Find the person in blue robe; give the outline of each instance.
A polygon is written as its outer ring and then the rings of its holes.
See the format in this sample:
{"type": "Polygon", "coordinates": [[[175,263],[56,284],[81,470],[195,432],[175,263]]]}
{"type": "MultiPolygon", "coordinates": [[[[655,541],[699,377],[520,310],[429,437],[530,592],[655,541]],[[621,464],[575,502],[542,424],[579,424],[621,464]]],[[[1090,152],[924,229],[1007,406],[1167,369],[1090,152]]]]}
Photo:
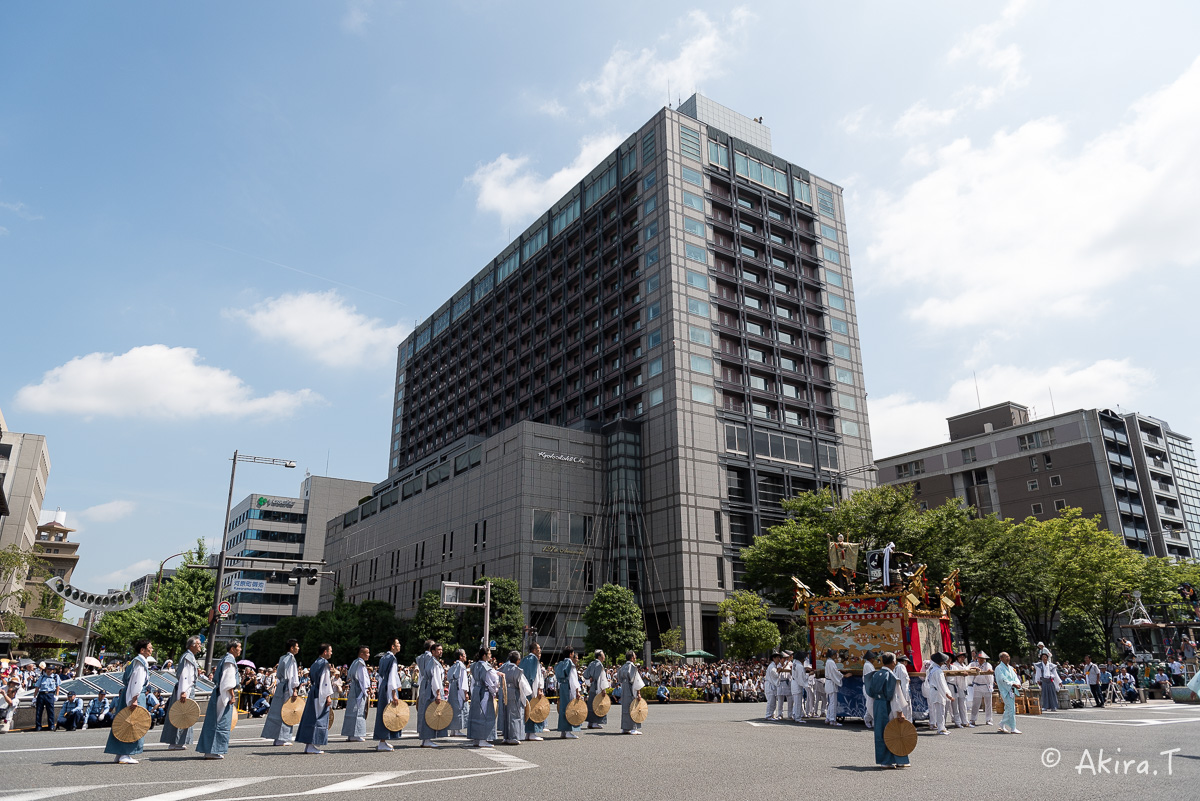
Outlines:
{"type": "Polygon", "coordinates": [[[366,720],[369,705],[370,679],[366,664],[370,657],[370,649],[363,644],[358,650],[358,655],[348,670],[349,684],[341,734],[347,737],[347,742],[365,742],[366,728],[366,720]]]}
{"type": "Polygon", "coordinates": [[[904,718],[904,700],[894,671],[896,663],[895,653],[887,652],[881,656],[881,666],[869,674],[866,681],[866,691],[873,704],[873,721],[876,764],[881,767],[897,768],[909,765],[909,757],[894,755],[887,747],[884,740],[884,730],[891,719],[904,718]]]}
{"type": "Polygon", "coordinates": [[[319,747],[327,744],[330,713],[334,699],[328,660],[332,657],[332,647],[328,644],[322,643],[318,649],[319,656],[309,669],[310,689],[302,717],[297,729],[296,741],[306,744],[305,754],[323,754],[319,747]]]}
{"type": "MultiPolygon", "coordinates": [[[[533,698],[545,697],[545,670],[540,661],[541,653],[540,645],[534,641],[530,647],[530,652],[520,661],[520,666],[533,692],[533,698]]],[[[539,741],[543,739],[540,735],[545,727],[545,722],[536,723],[525,719],[524,727],[526,741],[539,741]]]]}
{"type": "MultiPolygon", "coordinates": [[[[126,706],[137,706],[139,698],[148,679],[149,668],[148,659],[153,653],[153,646],[149,640],[143,639],[135,642],[134,647],[138,655],[127,665],[123,675],[124,690],[117,696],[113,716],[126,706]]],[[[116,756],[114,761],[120,764],[137,764],[135,757],[143,752],[144,738],[128,743],[121,741],[110,731],[104,752],[116,756]]]]}
{"type": "Polygon", "coordinates": [[[241,653],[241,642],[233,642],[228,645],[226,654],[218,666],[214,675],[214,688],[210,697],[200,735],[197,742],[196,752],[204,754],[206,759],[223,759],[229,748],[230,733],[232,729],[237,699],[236,695],[239,684],[239,669],[236,663],[241,653]]]}
{"type": "Polygon", "coordinates": [[[176,685],[167,703],[166,717],[159,741],[168,745],[168,750],[183,750],[192,743],[193,738],[192,727],[178,729],[170,721],[170,710],[172,705],[190,697],[194,694],[195,685],[199,670],[196,655],[202,651],[204,647],[197,635],[187,639],[185,649],[176,667],[176,685]]]}
{"type": "Polygon", "coordinates": [[[556,664],[554,669],[559,689],[558,698],[558,720],[556,730],[560,732],[562,739],[577,739],[580,726],[571,724],[567,719],[566,714],[567,705],[573,700],[579,697],[581,686],[578,673],[578,657],[573,648],[568,648],[563,659],[556,664]]]}
{"type": "Polygon", "coordinates": [[[533,695],[533,691],[520,665],[521,655],[519,651],[511,650],[506,662],[498,668],[500,680],[503,684],[497,716],[500,732],[499,737],[505,745],[519,745],[524,735],[525,712],[528,701],[533,695]]]}
{"type": "Polygon", "coordinates": [[[486,748],[493,747],[491,741],[497,737],[497,714],[496,701],[500,693],[500,677],[494,667],[490,648],[484,646],[479,649],[477,656],[470,669],[471,681],[471,693],[467,734],[468,739],[474,741],[475,747],[486,748]]]}
{"type": "Polygon", "coordinates": [[[607,716],[597,715],[594,708],[596,699],[601,695],[605,694],[609,686],[609,682],[605,666],[605,653],[598,648],[594,653],[594,657],[584,670],[583,677],[587,682],[587,693],[586,697],[587,709],[587,725],[589,729],[600,729],[607,723],[607,716]]]}
{"type": "Polygon", "coordinates": [[[638,724],[631,718],[631,710],[633,702],[640,697],[640,691],[645,685],[636,664],[636,653],[631,650],[626,652],[626,662],[615,676],[620,692],[621,714],[621,728],[623,733],[634,735],[642,734],[638,724]]]}
{"type": "Polygon", "coordinates": [[[467,666],[467,654],[465,650],[460,648],[455,651],[455,661],[447,668],[448,690],[448,699],[454,714],[449,725],[449,736],[463,736],[468,726],[470,709],[469,702],[471,678],[467,666]]]}
{"type": "Polygon", "coordinates": [[[1022,734],[1016,727],[1015,709],[1016,693],[1021,685],[1020,679],[1010,664],[1010,654],[1002,651],[999,655],[1000,663],[995,666],[994,677],[997,689],[1003,701],[1004,709],[1000,726],[997,732],[1009,734],[1022,734]]]}
{"type": "Polygon", "coordinates": [[[286,652],[280,658],[277,664],[275,676],[276,681],[269,710],[260,736],[265,739],[273,739],[273,746],[290,746],[294,740],[296,727],[285,724],[282,719],[283,705],[299,695],[300,681],[296,658],[300,648],[298,640],[289,639],[286,643],[286,652]]]}
{"type": "Polygon", "coordinates": [[[401,685],[397,663],[397,656],[401,647],[398,639],[393,637],[388,644],[388,650],[380,660],[377,675],[377,711],[373,735],[378,744],[376,750],[381,751],[395,750],[390,741],[402,738],[402,731],[391,731],[384,725],[383,714],[388,705],[400,699],[401,685]]]}
{"type": "Polygon", "coordinates": [[[426,640],[426,650],[417,659],[416,663],[419,673],[417,700],[417,728],[421,747],[435,748],[439,745],[433,741],[444,735],[445,729],[434,731],[425,720],[426,709],[431,702],[444,700],[444,690],[445,668],[441,661],[443,650],[442,645],[430,640],[426,640]]]}

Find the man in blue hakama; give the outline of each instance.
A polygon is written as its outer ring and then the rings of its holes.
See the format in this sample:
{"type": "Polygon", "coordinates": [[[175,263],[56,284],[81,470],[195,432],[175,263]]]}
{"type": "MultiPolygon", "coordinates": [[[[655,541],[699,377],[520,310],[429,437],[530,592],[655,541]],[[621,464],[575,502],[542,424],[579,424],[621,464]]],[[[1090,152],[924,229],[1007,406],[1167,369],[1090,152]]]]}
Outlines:
{"type": "Polygon", "coordinates": [[[289,639],[286,644],[287,649],[278,662],[276,670],[276,682],[270,708],[260,736],[265,739],[273,739],[273,746],[288,746],[294,741],[296,727],[285,724],[282,719],[282,710],[285,703],[299,695],[299,676],[296,657],[300,647],[297,639],[289,639]]]}
{"type": "Polygon", "coordinates": [[[400,699],[401,686],[397,664],[397,655],[400,649],[400,641],[396,638],[392,638],[388,645],[388,650],[380,660],[377,676],[377,712],[374,730],[374,739],[379,742],[376,751],[390,751],[395,750],[389,740],[401,739],[402,731],[391,731],[384,725],[383,714],[388,705],[400,699]]]}
{"type": "Polygon", "coordinates": [[[524,734],[525,712],[528,701],[534,693],[520,664],[521,660],[520,651],[514,650],[509,653],[508,661],[498,669],[505,686],[504,690],[500,695],[501,701],[498,713],[501,739],[505,745],[519,745],[524,734]]]}
{"type": "Polygon", "coordinates": [[[465,650],[460,648],[455,651],[455,660],[449,667],[447,671],[448,686],[448,700],[454,713],[449,728],[449,736],[462,736],[468,727],[469,715],[469,702],[471,680],[467,666],[467,654],[465,650]]]}
{"type": "Polygon", "coordinates": [[[359,646],[358,655],[348,670],[350,680],[341,734],[347,737],[347,742],[365,742],[366,720],[369,704],[370,680],[366,664],[370,657],[370,649],[366,646],[359,646]]]}
{"type": "Polygon", "coordinates": [[[881,767],[897,768],[909,765],[909,757],[894,755],[887,747],[884,740],[884,730],[891,719],[904,718],[904,699],[894,672],[896,661],[894,653],[886,652],[881,656],[881,667],[871,672],[866,681],[866,693],[873,703],[873,721],[876,764],[881,767]]]}
{"type": "Polygon", "coordinates": [[[568,648],[563,659],[555,665],[554,670],[558,685],[558,720],[556,730],[560,732],[562,739],[577,739],[578,725],[573,725],[567,720],[566,713],[567,704],[580,696],[580,683],[577,666],[578,658],[573,648],[568,648]]]}
{"type": "Polygon", "coordinates": [[[306,744],[305,754],[320,754],[324,753],[319,747],[327,744],[329,719],[333,701],[333,692],[328,661],[332,655],[332,646],[323,643],[319,647],[319,657],[309,669],[310,687],[303,714],[297,729],[296,741],[306,744]]]}
{"type": "Polygon", "coordinates": [[[235,642],[228,645],[226,654],[216,669],[214,680],[215,686],[210,697],[200,735],[197,744],[197,752],[204,754],[206,759],[223,759],[228,750],[230,737],[236,705],[236,694],[239,683],[239,672],[237,661],[241,653],[241,642],[235,642]]]}
{"type": "Polygon", "coordinates": [[[607,721],[607,716],[596,715],[594,708],[594,702],[600,695],[605,694],[609,686],[609,682],[605,667],[605,653],[598,648],[594,653],[593,661],[586,666],[583,676],[588,682],[587,700],[587,724],[589,729],[600,729],[607,721]]]}
{"type": "Polygon", "coordinates": [[[637,735],[643,734],[637,724],[632,718],[630,713],[633,702],[640,696],[640,691],[645,685],[636,664],[636,654],[632,651],[626,651],[626,662],[617,673],[615,678],[619,685],[621,693],[621,725],[622,733],[637,735]]]}
{"type": "MultiPolygon", "coordinates": [[[[148,659],[153,653],[153,647],[149,640],[139,640],[133,644],[137,655],[126,668],[123,676],[124,690],[117,695],[113,712],[113,716],[126,706],[137,706],[139,698],[147,681],[149,672],[148,659]]],[[[135,756],[142,753],[144,745],[144,737],[132,743],[121,742],[110,732],[104,752],[116,756],[115,762],[122,764],[138,764],[135,756]]]]}
{"type": "MultiPolygon", "coordinates": [[[[545,671],[540,662],[541,650],[540,645],[535,642],[530,646],[530,651],[520,663],[520,667],[530,685],[534,698],[544,697],[545,691],[545,671]]],[[[543,739],[540,735],[545,726],[545,722],[537,723],[526,719],[524,726],[525,730],[525,739],[529,741],[539,741],[543,739]]]]}
{"type": "Polygon", "coordinates": [[[169,751],[184,750],[193,740],[192,726],[182,730],[175,727],[170,721],[170,710],[172,705],[193,695],[198,673],[197,655],[203,650],[203,645],[197,635],[186,640],[185,649],[176,668],[177,683],[168,702],[160,742],[168,744],[169,751]]]}
{"type": "Polygon", "coordinates": [[[433,730],[425,720],[426,709],[431,702],[444,700],[443,684],[445,677],[445,668],[440,659],[443,652],[442,645],[430,640],[426,642],[426,651],[418,657],[416,662],[419,674],[417,702],[417,725],[420,747],[435,748],[439,746],[433,741],[444,735],[445,730],[433,730]]]}
{"type": "Polygon", "coordinates": [[[493,747],[490,741],[495,739],[497,728],[497,717],[496,700],[500,692],[500,677],[493,665],[490,648],[485,646],[480,649],[470,670],[471,676],[471,693],[467,737],[474,742],[476,747],[485,748],[493,747]]]}

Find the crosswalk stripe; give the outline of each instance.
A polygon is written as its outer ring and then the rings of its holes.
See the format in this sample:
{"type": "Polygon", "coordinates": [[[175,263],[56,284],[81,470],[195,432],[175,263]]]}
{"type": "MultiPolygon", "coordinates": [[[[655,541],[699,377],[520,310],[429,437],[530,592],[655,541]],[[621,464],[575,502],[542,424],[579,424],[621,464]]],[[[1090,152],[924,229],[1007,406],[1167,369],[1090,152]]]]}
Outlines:
{"type": "MultiPolygon", "coordinates": [[[[231,790],[245,786],[266,781],[274,777],[251,777],[224,780],[218,782],[142,797],[137,801],[180,801],[198,796],[231,790]]],[[[0,801],[7,801],[7,799],[0,799],[0,801]]]]}
{"type": "Polygon", "coordinates": [[[21,792],[14,795],[6,795],[0,796],[0,801],[39,801],[64,795],[87,792],[104,786],[102,785],[93,785],[91,786],[80,786],[45,788],[21,792]]]}
{"type": "Polygon", "coordinates": [[[410,773],[413,771],[400,771],[396,772],[384,772],[372,773],[323,787],[318,788],[307,791],[303,794],[316,794],[357,790],[366,788],[378,783],[390,780],[410,773]]]}

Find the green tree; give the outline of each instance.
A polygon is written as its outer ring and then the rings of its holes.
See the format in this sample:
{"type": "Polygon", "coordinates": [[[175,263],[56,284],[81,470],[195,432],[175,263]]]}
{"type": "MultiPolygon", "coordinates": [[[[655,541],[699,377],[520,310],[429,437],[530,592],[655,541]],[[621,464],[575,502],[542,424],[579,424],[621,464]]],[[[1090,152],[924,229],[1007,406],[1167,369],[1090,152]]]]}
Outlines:
{"type": "Polygon", "coordinates": [[[1089,654],[1098,659],[1106,640],[1099,624],[1091,615],[1078,611],[1068,611],[1062,615],[1054,641],[1056,660],[1074,663],[1082,661],[1083,657],[1089,654]]]}
{"type": "Polygon", "coordinates": [[[583,620],[588,628],[583,641],[587,650],[602,649],[613,661],[627,650],[640,651],[646,639],[646,634],[643,614],[632,591],[626,588],[611,583],[600,586],[584,611],[583,620]]]}
{"type": "Polygon", "coordinates": [[[990,597],[980,601],[976,606],[972,618],[972,634],[971,643],[975,648],[984,650],[995,663],[1000,652],[1008,652],[1013,658],[1014,662],[1020,662],[1029,651],[1029,642],[1023,625],[1007,601],[1001,598],[990,597]]]}
{"type": "Polygon", "coordinates": [[[0,551],[0,630],[11,631],[19,635],[25,635],[27,630],[21,615],[21,607],[29,602],[31,596],[25,588],[26,577],[45,578],[48,574],[45,563],[39,558],[40,547],[25,552],[14,544],[0,551]]]}
{"type": "Polygon", "coordinates": [[[781,638],[778,627],[768,619],[768,605],[760,596],[745,590],[738,590],[718,605],[718,614],[720,621],[719,636],[726,645],[730,656],[736,659],[745,659],[770,651],[779,645],[781,638]]]}
{"type": "Polygon", "coordinates": [[[156,588],[147,602],[142,616],[144,627],[139,636],[152,640],[162,662],[168,657],[176,660],[181,656],[187,638],[205,631],[208,626],[208,615],[211,608],[215,582],[214,572],[206,569],[208,554],[202,539],[197,539],[196,549],[186,553],[182,564],[170,581],[166,581],[156,588]]]}
{"type": "Polygon", "coordinates": [[[779,629],[781,638],[779,645],[779,649],[790,651],[796,654],[808,651],[810,646],[806,620],[804,615],[790,617],[779,629]]]}
{"type": "MultiPolygon", "coordinates": [[[[482,587],[487,581],[492,581],[489,632],[489,639],[498,643],[495,652],[498,659],[507,658],[508,651],[521,650],[524,631],[524,623],[519,586],[515,580],[495,577],[480,577],[474,583],[482,587]]],[[[483,640],[483,608],[463,607],[459,620],[458,643],[474,658],[475,650],[483,640]]]]}
{"type": "Polygon", "coordinates": [[[276,665],[286,649],[286,640],[295,639],[302,643],[306,641],[308,629],[313,616],[285,617],[272,627],[255,631],[248,636],[246,643],[246,657],[260,666],[269,666],[276,665]]]}
{"type": "Polygon", "coordinates": [[[446,646],[452,645],[457,621],[453,609],[442,607],[440,593],[434,589],[424,593],[419,599],[416,613],[411,621],[409,633],[411,653],[418,654],[422,651],[424,640],[428,639],[436,641],[446,646]]]}
{"type": "Polygon", "coordinates": [[[93,631],[96,643],[110,652],[120,654],[128,654],[134,642],[143,636],[148,624],[145,604],[140,604],[125,610],[105,612],[95,624],[93,631]]]}
{"type": "Polygon", "coordinates": [[[47,588],[40,593],[39,604],[30,616],[55,621],[64,621],[65,600],[47,588]]]}
{"type": "Polygon", "coordinates": [[[660,633],[660,648],[671,650],[681,654],[685,652],[686,646],[681,627],[676,626],[660,633]]]}

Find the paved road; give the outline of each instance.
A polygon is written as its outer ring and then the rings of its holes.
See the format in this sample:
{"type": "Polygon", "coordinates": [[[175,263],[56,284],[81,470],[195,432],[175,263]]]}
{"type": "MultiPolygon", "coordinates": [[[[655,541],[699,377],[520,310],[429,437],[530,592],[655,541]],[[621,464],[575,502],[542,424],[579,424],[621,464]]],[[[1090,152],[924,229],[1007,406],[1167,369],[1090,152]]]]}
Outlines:
{"type": "Polygon", "coordinates": [[[773,723],[758,719],[759,705],[682,705],[652,706],[644,737],[621,736],[612,729],[582,733],[579,741],[553,740],[485,750],[468,748],[459,741],[437,750],[420,749],[406,736],[394,753],[375,753],[372,744],[333,743],[324,756],[305,756],[300,747],[276,748],[257,737],[261,722],[245,720],[235,731],[230,755],[223,761],[203,761],[190,751],[169,753],[152,744],[138,766],[118,766],[101,752],[108,731],[6,734],[0,737],[0,801],[30,801],[71,796],[108,801],[246,801],[326,794],[350,798],[348,793],[381,790],[401,798],[430,793],[469,793],[471,798],[521,798],[620,792],[651,799],[740,799],[772,794],[847,794],[853,798],[898,794],[918,800],[1000,795],[1064,801],[1131,796],[1140,800],[1194,798],[1200,783],[1200,707],[1163,704],[1078,710],[1017,719],[1023,736],[1000,736],[990,727],[954,731],[945,737],[922,733],[910,770],[883,771],[873,768],[873,739],[858,723],[834,729],[819,723],[773,723]]]}

